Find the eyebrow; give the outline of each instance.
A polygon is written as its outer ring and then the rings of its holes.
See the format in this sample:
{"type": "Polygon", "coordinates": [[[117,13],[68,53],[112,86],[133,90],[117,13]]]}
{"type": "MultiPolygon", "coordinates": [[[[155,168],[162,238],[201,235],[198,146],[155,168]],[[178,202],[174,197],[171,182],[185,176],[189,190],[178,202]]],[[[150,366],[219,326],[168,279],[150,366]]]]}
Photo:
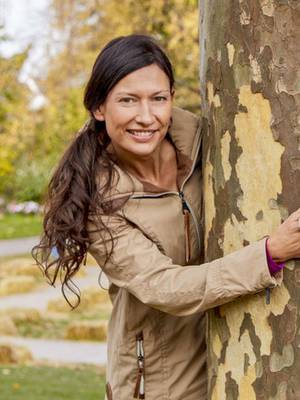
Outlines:
{"type": "MultiPolygon", "coordinates": [[[[137,96],[137,94],[136,93],[126,92],[120,92],[116,93],[117,96],[124,95],[137,96]]],[[[155,92],[152,94],[150,95],[154,96],[158,94],[160,94],[166,92],[170,93],[170,90],[168,89],[165,89],[155,92]]]]}

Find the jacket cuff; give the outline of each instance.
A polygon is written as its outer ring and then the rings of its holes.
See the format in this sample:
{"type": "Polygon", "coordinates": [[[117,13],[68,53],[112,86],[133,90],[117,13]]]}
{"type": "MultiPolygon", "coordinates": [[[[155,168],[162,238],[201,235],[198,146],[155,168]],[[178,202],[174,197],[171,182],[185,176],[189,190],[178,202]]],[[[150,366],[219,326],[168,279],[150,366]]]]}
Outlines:
{"type": "Polygon", "coordinates": [[[272,276],[269,270],[266,252],[266,242],[267,238],[263,238],[235,252],[225,256],[226,262],[222,264],[221,271],[223,284],[226,291],[230,291],[244,295],[248,293],[258,292],[266,288],[272,288],[280,285],[282,281],[282,271],[279,272],[272,276]]]}

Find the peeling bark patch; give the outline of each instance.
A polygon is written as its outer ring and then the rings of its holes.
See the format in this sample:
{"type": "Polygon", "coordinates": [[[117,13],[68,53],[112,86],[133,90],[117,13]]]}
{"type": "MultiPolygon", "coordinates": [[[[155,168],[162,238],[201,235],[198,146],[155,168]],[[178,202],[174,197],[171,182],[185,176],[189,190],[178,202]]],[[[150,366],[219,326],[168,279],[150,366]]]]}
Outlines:
{"type": "Polygon", "coordinates": [[[241,104],[239,104],[239,106],[238,111],[241,112],[247,113],[248,111],[247,107],[241,104]]]}
{"type": "Polygon", "coordinates": [[[263,218],[263,211],[261,210],[257,212],[256,216],[256,220],[261,221],[263,218]]]}
{"type": "Polygon", "coordinates": [[[248,369],[250,365],[248,353],[247,355],[245,352],[244,357],[244,375],[247,375],[248,369]]]}
{"type": "Polygon", "coordinates": [[[291,156],[289,159],[291,167],[291,168],[293,171],[300,170],[300,156],[291,156]]]}
{"type": "Polygon", "coordinates": [[[271,313],[268,320],[273,332],[273,339],[271,348],[272,352],[276,352],[280,353],[284,346],[293,342],[296,336],[297,328],[298,310],[296,306],[289,302],[286,306],[282,315],[276,316],[271,313]]]}
{"type": "Polygon", "coordinates": [[[212,83],[209,82],[207,86],[208,94],[208,98],[211,104],[213,102],[215,107],[219,107],[221,106],[220,99],[219,95],[215,93],[214,94],[214,89],[212,83]]]}
{"type": "MultiPolygon", "coordinates": [[[[226,352],[229,337],[230,333],[225,319],[218,315],[216,315],[215,310],[208,311],[208,327],[209,331],[214,332],[214,337],[212,338],[213,346],[208,347],[208,355],[209,359],[214,360],[212,367],[208,369],[209,385],[209,392],[211,393],[213,388],[216,386],[216,381],[220,382],[220,378],[224,380],[220,386],[225,388],[225,375],[223,375],[223,378],[218,375],[219,366],[225,362],[226,352]],[[214,318],[211,317],[214,315],[214,318]]],[[[220,397],[214,394],[212,398],[216,400],[219,400],[220,397]]]]}
{"type": "Polygon", "coordinates": [[[245,1],[241,0],[239,0],[239,1],[241,5],[240,17],[240,21],[241,25],[249,25],[251,20],[250,10],[245,1]]]}
{"type": "Polygon", "coordinates": [[[240,338],[246,330],[248,331],[251,341],[256,358],[256,360],[259,360],[260,358],[261,341],[255,332],[255,328],[250,313],[245,313],[245,315],[244,319],[240,328],[240,338]]]}
{"type": "Polygon", "coordinates": [[[213,221],[216,215],[216,211],[214,198],[213,181],[213,167],[210,161],[207,161],[205,165],[204,173],[203,190],[205,194],[205,200],[206,204],[205,211],[205,246],[207,249],[208,241],[208,235],[211,231],[213,225],[213,221]]]}
{"type": "Polygon", "coordinates": [[[262,82],[262,77],[260,67],[257,60],[255,59],[250,55],[250,63],[252,71],[252,80],[257,84],[261,82],[262,82]]]}
{"type": "Polygon", "coordinates": [[[229,181],[232,172],[232,168],[229,160],[230,150],[231,134],[227,131],[226,131],[221,140],[221,146],[222,162],[224,174],[225,181],[229,181]]]}
{"type": "Polygon", "coordinates": [[[219,364],[224,363],[225,361],[226,355],[226,351],[230,334],[229,328],[227,324],[225,319],[218,313],[217,317],[215,313],[214,324],[214,330],[216,333],[214,340],[215,340],[214,345],[212,349],[217,357],[218,359],[219,364]]]}
{"type": "Polygon", "coordinates": [[[274,12],[274,6],[273,1],[267,0],[262,0],[261,3],[262,10],[263,14],[268,16],[271,17],[273,16],[274,12]]]}
{"type": "Polygon", "coordinates": [[[262,377],[263,373],[263,361],[261,360],[262,361],[257,361],[255,365],[256,377],[258,378],[262,377]]]}
{"type": "Polygon", "coordinates": [[[277,200],[273,198],[271,198],[270,200],[269,198],[268,204],[269,208],[273,210],[278,210],[279,208],[279,206],[277,200]]]}
{"type": "Polygon", "coordinates": [[[229,62],[229,66],[232,66],[234,61],[235,49],[233,45],[231,43],[227,43],[228,58],[229,62]]]}
{"type": "Polygon", "coordinates": [[[229,372],[227,373],[226,374],[226,381],[225,386],[226,400],[234,400],[238,398],[239,394],[238,386],[236,382],[231,377],[231,373],[229,372]]]}
{"type": "Polygon", "coordinates": [[[253,386],[253,382],[255,381],[256,377],[255,367],[254,366],[250,366],[247,372],[247,375],[244,375],[241,379],[239,386],[240,398],[242,399],[253,400],[257,400],[257,399],[253,386]]]}
{"type": "Polygon", "coordinates": [[[236,215],[232,215],[226,222],[224,226],[224,238],[226,238],[225,242],[224,240],[223,246],[224,254],[228,254],[238,249],[238,248],[242,248],[244,244],[244,234],[243,229],[241,229],[239,222],[235,216],[236,215]]]}
{"type": "Polygon", "coordinates": [[[294,352],[293,347],[292,345],[288,345],[283,347],[283,351],[282,354],[276,353],[276,352],[271,354],[270,361],[270,371],[273,372],[277,372],[282,370],[283,368],[292,366],[294,362],[294,352]]]}
{"type": "MultiPolygon", "coordinates": [[[[299,271],[299,268],[298,267],[296,268],[297,261],[295,260],[289,260],[291,261],[287,261],[285,265],[285,270],[294,271],[295,271],[296,274],[296,271],[299,271]]],[[[297,282],[296,283],[297,285],[297,282]]]]}
{"type": "MultiPolygon", "coordinates": [[[[287,398],[287,383],[285,382],[281,382],[277,387],[277,391],[275,396],[273,396],[269,397],[269,400],[286,400],[287,398]]],[[[294,398],[295,400],[297,399],[295,398],[294,398]]]]}
{"type": "Polygon", "coordinates": [[[294,275],[295,279],[295,283],[297,287],[300,287],[300,270],[299,268],[295,270],[294,275]]]}

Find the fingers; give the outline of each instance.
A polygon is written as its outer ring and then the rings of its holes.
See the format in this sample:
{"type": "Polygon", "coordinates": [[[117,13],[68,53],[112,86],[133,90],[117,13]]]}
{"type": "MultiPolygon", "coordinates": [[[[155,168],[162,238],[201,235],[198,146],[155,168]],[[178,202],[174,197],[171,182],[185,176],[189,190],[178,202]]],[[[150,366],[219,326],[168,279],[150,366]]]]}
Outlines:
{"type": "Polygon", "coordinates": [[[297,228],[300,230],[300,209],[297,210],[293,213],[291,215],[291,220],[295,222],[297,228]]]}
{"type": "Polygon", "coordinates": [[[295,221],[297,222],[299,218],[300,220],[300,208],[298,209],[289,215],[289,217],[284,221],[289,221],[293,222],[291,221],[295,222],[295,221]]]}
{"type": "Polygon", "coordinates": [[[291,218],[288,224],[291,230],[297,234],[299,234],[300,236],[300,217],[297,218],[293,217],[293,219],[291,218]]]}
{"type": "Polygon", "coordinates": [[[291,216],[296,219],[300,217],[300,208],[297,209],[297,210],[293,212],[290,216],[291,216]]]}

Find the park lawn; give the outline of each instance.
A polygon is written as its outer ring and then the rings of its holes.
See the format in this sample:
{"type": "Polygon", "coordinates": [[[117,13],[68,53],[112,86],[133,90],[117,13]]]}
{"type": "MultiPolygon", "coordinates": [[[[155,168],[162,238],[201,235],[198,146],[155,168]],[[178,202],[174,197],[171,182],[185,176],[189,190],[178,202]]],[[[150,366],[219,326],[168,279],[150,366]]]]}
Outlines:
{"type": "Polygon", "coordinates": [[[82,366],[74,368],[62,367],[36,366],[6,366],[0,365],[0,400],[84,400],[100,400],[104,398],[105,388],[105,379],[103,371],[96,367],[90,366],[82,366]]]}
{"type": "Polygon", "coordinates": [[[29,214],[30,215],[20,214],[5,214],[0,216],[0,239],[9,239],[26,237],[40,235],[42,228],[42,216],[29,214]]]}

